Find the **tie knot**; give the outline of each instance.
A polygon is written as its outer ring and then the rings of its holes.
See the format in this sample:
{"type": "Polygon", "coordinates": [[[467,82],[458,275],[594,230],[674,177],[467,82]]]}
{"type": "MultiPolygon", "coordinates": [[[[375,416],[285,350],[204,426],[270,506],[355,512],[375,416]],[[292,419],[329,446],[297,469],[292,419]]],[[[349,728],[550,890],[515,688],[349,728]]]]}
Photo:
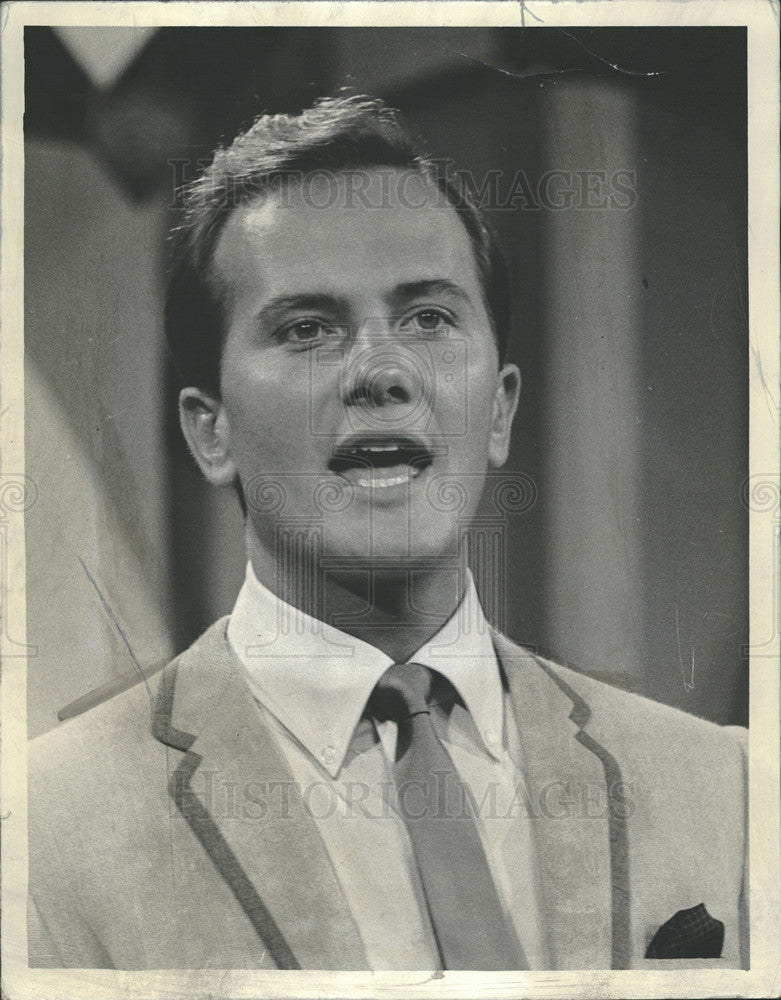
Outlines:
{"type": "Polygon", "coordinates": [[[400,721],[407,717],[428,711],[433,679],[431,671],[421,664],[415,663],[393,664],[387,669],[376,686],[372,700],[374,712],[378,718],[400,721]]]}

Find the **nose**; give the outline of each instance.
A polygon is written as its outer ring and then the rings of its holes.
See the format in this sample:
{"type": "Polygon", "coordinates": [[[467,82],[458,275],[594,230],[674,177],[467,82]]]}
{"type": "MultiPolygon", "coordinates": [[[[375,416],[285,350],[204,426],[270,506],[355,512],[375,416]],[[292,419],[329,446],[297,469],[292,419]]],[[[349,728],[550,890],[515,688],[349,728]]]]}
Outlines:
{"type": "Polygon", "coordinates": [[[362,332],[352,345],[343,374],[343,400],[347,406],[368,406],[374,408],[384,408],[390,406],[416,407],[425,395],[425,377],[422,360],[392,337],[378,331],[375,323],[372,333],[362,332]]]}
{"type": "Polygon", "coordinates": [[[345,400],[349,405],[367,404],[376,407],[382,407],[387,405],[410,404],[418,394],[415,384],[415,373],[406,368],[396,359],[388,356],[370,355],[363,359],[348,372],[345,400]]]}

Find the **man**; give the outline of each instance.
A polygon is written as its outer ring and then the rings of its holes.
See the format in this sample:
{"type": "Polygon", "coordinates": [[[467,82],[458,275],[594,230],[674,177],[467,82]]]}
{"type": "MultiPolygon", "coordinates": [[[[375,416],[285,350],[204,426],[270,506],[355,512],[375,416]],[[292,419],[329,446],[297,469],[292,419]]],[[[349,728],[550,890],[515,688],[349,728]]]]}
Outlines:
{"type": "Polygon", "coordinates": [[[510,969],[742,966],[747,963],[745,779],[741,735],[612,688],[545,661],[489,629],[462,559],[465,529],[475,513],[487,473],[505,463],[520,386],[519,369],[503,360],[509,325],[507,277],[500,251],[467,195],[415,153],[397,115],[377,100],[325,99],[298,117],[264,117],[226,149],[188,191],[165,317],[172,356],[182,380],[181,421],[190,450],[210,484],[237,488],[246,513],[247,577],[234,609],[151,683],[138,686],[35,742],[30,769],[30,964],[125,968],[510,969]]]}

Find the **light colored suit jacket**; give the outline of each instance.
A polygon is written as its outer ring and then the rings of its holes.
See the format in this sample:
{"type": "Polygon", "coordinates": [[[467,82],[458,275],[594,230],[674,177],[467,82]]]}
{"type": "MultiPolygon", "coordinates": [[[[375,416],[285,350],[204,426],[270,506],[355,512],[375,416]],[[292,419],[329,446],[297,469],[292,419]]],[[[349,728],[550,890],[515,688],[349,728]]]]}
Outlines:
{"type": "MultiPolygon", "coordinates": [[[[367,967],[361,940],[323,842],[226,639],[224,618],[148,685],[143,683],[31,743],[29,770],[30,903],[29,948],[30,966],[144,968],[288,968],[359,969],[367,967]]],[[[497,634],[494,641],[518,719],[527,807],[531,813],[553,969],[737,967],[748,965],[745,858],[747,849],[744,731],[717,726],[546,662],[497,634]],[[651,937],[675,912],[702,904],[726,926],[722,958],[681,961],[644,958],[651,937]]]]}

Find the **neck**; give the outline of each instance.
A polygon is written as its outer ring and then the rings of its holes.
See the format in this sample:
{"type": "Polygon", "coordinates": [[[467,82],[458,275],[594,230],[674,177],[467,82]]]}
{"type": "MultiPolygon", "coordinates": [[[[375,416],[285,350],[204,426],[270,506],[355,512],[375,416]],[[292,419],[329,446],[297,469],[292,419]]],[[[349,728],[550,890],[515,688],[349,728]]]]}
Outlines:
{"type": "Polygon", "coordinates": [[[249,545],[249,556],[257,579],[281,599],[312,617],[326,622],[382,651],[396,662],[405,662],[438,631],[452,615],[463,597],[465,586],[464,573],[454,568],[403,568],[379,571],[370,568],[320,573],[316,564],[297,553],[297,558],[288,559],[283,571],[272,557],[251,539],[249,545]]]}

